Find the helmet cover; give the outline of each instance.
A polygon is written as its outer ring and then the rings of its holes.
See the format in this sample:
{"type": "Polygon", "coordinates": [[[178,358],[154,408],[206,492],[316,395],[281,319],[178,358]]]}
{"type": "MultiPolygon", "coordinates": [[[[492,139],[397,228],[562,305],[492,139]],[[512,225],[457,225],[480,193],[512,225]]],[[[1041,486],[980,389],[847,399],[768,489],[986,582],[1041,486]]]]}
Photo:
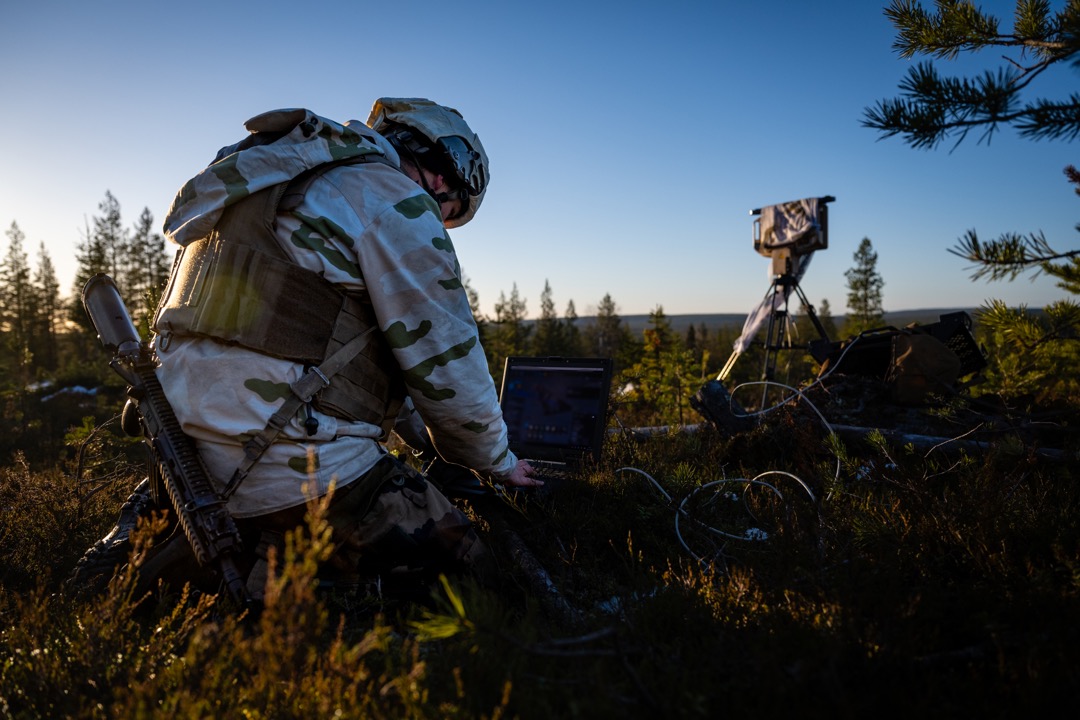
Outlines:
{"type": "Polygon", "coordinates": [[[436,150],[428,169],[436,171],[448,178],[452,184],[465,188],[468,196],[466,206],[460,214],[444,223],[449,229],[463,225],[474,216],[482,201],[489,181],[489,165],[487,156],[478,136],[473,132],[457,110],[420,98],[379,98],[374,104],[367,123],[369,127],[384,134],[400,124],[419,133],[427,145],[436,150]]]}

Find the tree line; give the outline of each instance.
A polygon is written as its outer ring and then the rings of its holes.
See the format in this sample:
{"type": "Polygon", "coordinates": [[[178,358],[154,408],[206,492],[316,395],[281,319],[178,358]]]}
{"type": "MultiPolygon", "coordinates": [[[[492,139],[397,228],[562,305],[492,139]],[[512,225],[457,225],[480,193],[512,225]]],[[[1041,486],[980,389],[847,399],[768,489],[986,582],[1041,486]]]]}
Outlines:
{"type": "MultiPolygon", "coordinates": [[[[124,225],[118,200],[108,191],[77,247],[77,271],[69,299],[62,298],[52,261],[42,242],[32,266],[25,248],[25,237],[15,222],[7,232],[8,247],[0,266],[0,361],[3,410],[0,453],[19,451],[45,463],[63,452],[64,444],[92,432],[94,424],[117,413],[123,397],[81,304],[81,288],[92,275],[104,271],[115,280],[137,325],[147,338],[155,306],[167,281],[172,259],[148,209],[129,227],[124,225]]],[[[464,282],[493,378],[500,383],[504,358],[514,355],[595,356],[614,358],[616,371],[615,421],[632,427],[699,423],[689,403],[692,396],[726,364],[742,326],[697,324],[677,332],[660,304],[650,312],[645,330],[634,333],[620,315],[618,305],[609,292],[600,299],[594,316],[581,319],[571,298],[560,315],[550,281],[544,280],[538,314],[533,314],[515,282],[509,293],[501,292],[490,317],[481,312],[479,295],[465,277],[464,282]]],[[[836,324],[827,299],[823,299],[815,315],[828,339],[837,341],[883,325],[883,279],[877,269],[878,257],[869,238],[864,237],[853,256],[853,266],[846,272],[848,313],[842,326],[836,324]]],[[[811,318],[812,308],[794,307],[782,319],[793,350],[781,356],[782,363],[771,379],[794,387],[816,376],[819,366],[806,347],[819,333],[811,318]]],[[[725,380],[730,387],[762,379],[767,350],[759,340],[744,351],[725,380]]]]}
{"type": "MultiPolygon", "coordinates": [[[[0,353],[1,451],[5,457],[16,449],[44,460],[63,451],[63,440],[75,426],[89,433],[87,417],[107,418],[121,407],[123,388],[118,387],[81,302],[81,290],[90,277],[103,271],[114,279],[143,337],[149,337],[153,312],[166,283],[173,259],[162,235],[154,231],[154,218],[147,208],[130,227],[124,223],[118,198],[107,192],[76,246],[77,269],[70,293],[64,297],[45,243],[39,245],[34,263],[27,254],[25,236],[15,221],[7,231],[8,247],[0,262],[0,353]]],[[[726,360],[742,328],[730,326],[708,327],[702,323],[677,333],[659,304],[649,315],[648,326],[637,336],[621,318],[616,300],[606,293],[598,303],[595,316],[582,321],[571,298],[560,315],[548,280],[540,293],[539,314],[533,315],[515,283],[509,293],[501,292],[490,317],[480,311],[480,297],[465,278],[465,284],[493,378],[499,383],[505,358],[512,355],[595,356],[614,358],[618,380],[619,420],[631,425],[697,422],[689,408],[689,398],[726,360]]],[[[752,349],[741,360],[732,380],[757,380],[763,353],[752,349]]],[[[812,372],[812,359],[793,355],[786,368],[792,383],[812,372]]],[[[858,274],[864,284],[874,285],[876,255],[858,274]]],[[[833,337],[837,331],[825,300],[819,315],[833,337]]],[[[813,332],[803,313],[794,319],[803,333],[813,332]]]]}
{"type": "Polygon", "coordinates": [[[0,366],[9,382],[24,385],[52,379],[76,369],[84,359],[79,352],[85,349],[78,335],[93,336],[92,325],[81,304],[81,288],[92,275],[103,271],[111,276],[125,297],[134,321],[145,331],[159,295],[168,277],[171,261],[166,251],[164,237],[153,230],[154,218],[146,208],[131,228],[123,226],[119,201],[108,191],[106,196],[99,206],[100,215],[93,217],[76,249],[77,269],[71,293],[63,297],[52,259],[43,241],[39,244],[35,263],[31,263],[25,247],[26,237],[15,221],[6,232],[8,246],[0,265],[0,326],[3,330],[3,342],[0,348],[0,366]],[[65,351],[65,340],[75,340],[75,347],[65,351]]]}
{"type": "Polygon", "coordinates": [[[6,460],[14,450],[36,459],[54,459],[62,452],[65,436],[73,429],[87,424],[83,417],[100,418],[116,412],[122,401],[111,372],[81,302],[81,290],[88,278],[102,271],[113,277],[127,303],[133,319],[144,333],[148,332],[151,315],[172,266],[163,235],[154,231],[154,218],[147,208],[130,228],[124,225],[118,200],[108,191],[76,246],[77,271],[70,294],[62,294],[51,256],[42,241],[31,261],[23,231],[14,221],[6,232],[7,248],[0,261],[0,432],[0,456],[6,460]]]}

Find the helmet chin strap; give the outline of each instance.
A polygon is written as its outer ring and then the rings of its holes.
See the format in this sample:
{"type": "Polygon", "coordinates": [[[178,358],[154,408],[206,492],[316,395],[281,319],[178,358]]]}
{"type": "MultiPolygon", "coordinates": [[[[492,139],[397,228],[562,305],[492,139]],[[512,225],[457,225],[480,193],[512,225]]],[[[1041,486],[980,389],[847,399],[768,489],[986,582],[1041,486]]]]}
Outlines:
{"type": "MultiPolygon", "coordinates": [[[[469,204],[469,188],[463,188],[459,190],[438,192],[431,187],[427,180],[424,171],[426,165],[419,160],[414,143],[416,143],[411,130],[405,130],[400,133],[388,134],[387,138],[397,150],[405,155],[407,160],[414,166],[419,179],[419,183],[424,190],[436,203],[441,208],[443,203],[459,200],[461,204],[461,211],[452,217],[443,218],[444,222],[452,219],[465,212],[469,204]]],[[[434,174],[439,174],[434,170],[428,170],[434,174]]]]}
{"type": "MultiPolygon", "coordinates": [[[[467,206],[467,194],[460,191],[452,192],[437,192],[429,186],[422,168],[417,165],[417,169],[420,179],[420,183],[423,189],[433,198],[437,205],[441,208],[443,203],[455,200],[460,200],[463,208],[467,206]]],[[[444,218],[445,221],[453,218],[444,218]]]]}
{"type": "Polygon", "coordinates": [[[459,193],[452,195],[446,192],[438,193],[430,186],[426,179],[424,172],[424,166],[420,163],[413,150],[405,143],[401,143],[398,150],[404,150],[407,155],[409,160],[416,169],[421,187],[434,199],[437,204],[441,207],[442,203],[461,198],[459,193]]]}

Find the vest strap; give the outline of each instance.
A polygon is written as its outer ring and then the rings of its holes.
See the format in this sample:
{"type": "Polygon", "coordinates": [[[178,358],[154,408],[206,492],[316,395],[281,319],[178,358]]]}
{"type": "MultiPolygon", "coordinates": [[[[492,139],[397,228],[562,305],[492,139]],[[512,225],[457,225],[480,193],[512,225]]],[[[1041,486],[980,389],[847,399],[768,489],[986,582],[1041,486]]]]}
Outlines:
{"type": "Polygon", "coordinates": [[[310,402],[315,394],[328,386],[332,377],[352,360],[363,349],[375,327],[372,326],[341,347],[319,366],[308,369],[300,379],[290,385],[291,394],[270,418],[263,430],[252,437],[243,445],[245,458],[234,472],[222,496],[227,499],[232,495],[293,416],[298,412],[301,406],[310,402]]]}

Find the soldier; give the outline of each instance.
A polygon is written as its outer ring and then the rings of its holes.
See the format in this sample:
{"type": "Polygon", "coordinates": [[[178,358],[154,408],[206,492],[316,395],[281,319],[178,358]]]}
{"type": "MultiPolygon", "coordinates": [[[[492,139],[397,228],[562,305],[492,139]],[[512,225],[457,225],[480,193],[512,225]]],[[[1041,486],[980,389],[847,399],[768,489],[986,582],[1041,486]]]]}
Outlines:
{"type": "MultiPolygon", "coordinates": [[[[406,571],[424,575],[459,568],[484,552],[466,516],[420,474],[388,452],[384,444],[396,420],[427,435],[400,433],[430,447],[447,462],[465,467],[486,482],[521,488],[542,484],[508,448],[507,433],[448,230],[471,221],[484,198],[489,178],[487,157],[479,139],[456,110],[419,98],[377,99],[366,125],[353,121],[340,124],[303,109],[271,111],[247,121],[248,137],[220,151],[214,162],[183,185],[165,219],[164,232],[182,248],[155,319],[158,377],[184,431],[192,437],[239,525],[262,531],[262,549],[303,520],[306,500],[325,495],[335,485],[329,517],[337,550],[332,565],[345,573],[371,577],[406,571]]],[[[247,586],[258,596],[263,577],[257,564],[247,586]]]]}

